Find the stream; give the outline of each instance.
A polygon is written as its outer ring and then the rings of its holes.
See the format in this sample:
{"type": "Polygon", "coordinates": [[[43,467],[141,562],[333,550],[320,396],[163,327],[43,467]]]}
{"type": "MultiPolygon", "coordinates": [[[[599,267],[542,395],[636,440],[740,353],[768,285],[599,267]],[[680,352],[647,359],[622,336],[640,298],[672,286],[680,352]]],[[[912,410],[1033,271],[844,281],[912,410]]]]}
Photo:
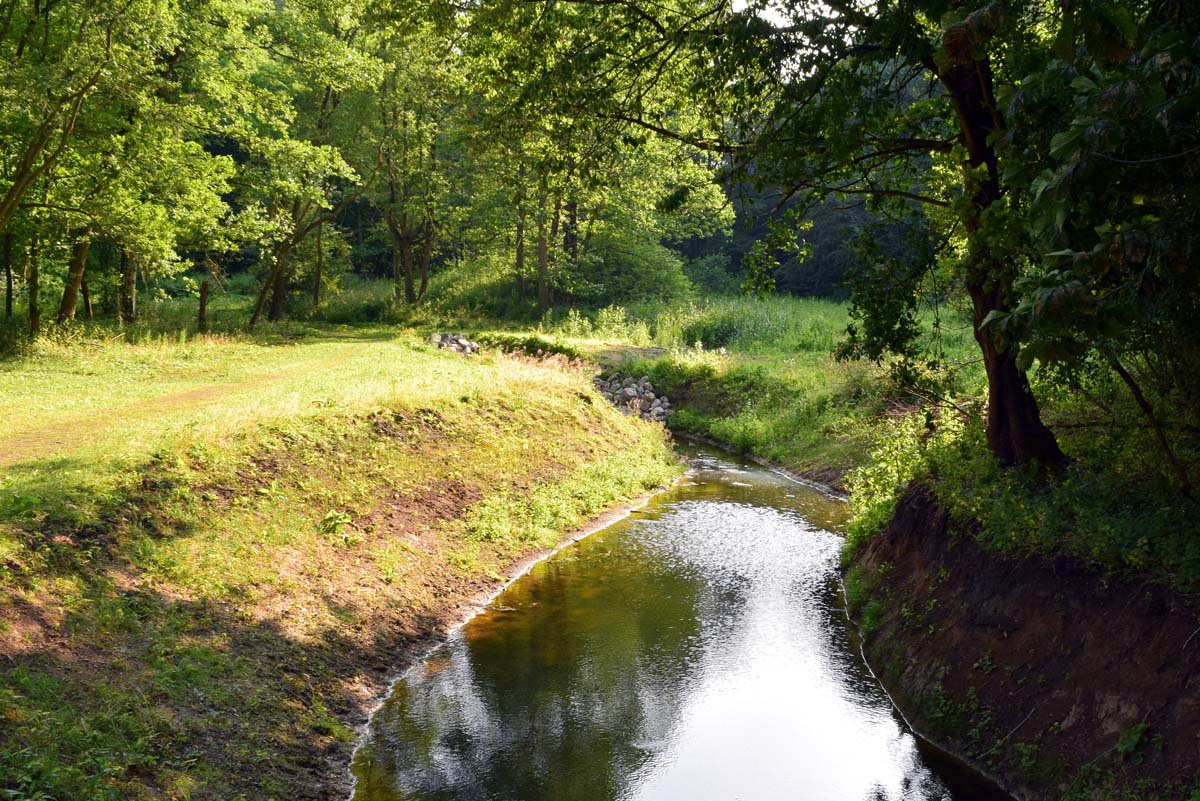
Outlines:
{"type": "Polygon", "coordinates": [[[404,676],[374,718],[354,761],[355,801],[976,801],[992,794],[921,748],[863,662],[846,619],[836,573],[845,505],[812,488],[708,449],[689,449],[692,470],[677,486],[653,499],[644,509],[541,562],[404,676]]]}

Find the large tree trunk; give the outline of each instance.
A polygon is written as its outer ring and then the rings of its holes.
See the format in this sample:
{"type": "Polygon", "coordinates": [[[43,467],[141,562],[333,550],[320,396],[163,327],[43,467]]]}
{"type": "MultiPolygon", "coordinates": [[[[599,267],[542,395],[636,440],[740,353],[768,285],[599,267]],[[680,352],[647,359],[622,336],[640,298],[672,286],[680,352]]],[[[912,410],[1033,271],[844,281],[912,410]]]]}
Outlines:
{"type": "Polygon", "coordinates": [[[30,339],[36,338],[40,332],[40,303],[39,250],[40,240],[38,232],[34,231],[31,235],[28,256],[28,293],[29,333],[30,339]]]}
{"type": "Polygon", "coordinates": [[[122,249],[120,257],[120,274],[119,297],[118,301],[120,322],[125,325],[130,325],[137,321],[137,290],[136,286],[137,270],[137,264],[135,260],[129,257],[126,251],[122,249]]]}
{"type": "Polygon", "coordinates": [[[990,449],[1000,462],[1009,466],[1034,462],[1054,470],[1065,464],[1065,458],[1053,434],[1041,421],[1039,408],[1026,376],[1018,367],[1011,347],[999,344],[989,331],[980,329],[981,323],[991,311],[1003,308],[995,290],[988,291],[978,285],[971,285],[967,289],[973,301],[974,335],[982,351],[988,384],[987,436],[990,449]]]}
{"type": "Polygon", "coordinates": [[[256,301],[251,317],[248,323],[248,329],[252,330],[259,320],[266,303],[268,295],[274,283],[274,275],[278,266],[276,263],[264,278],[258,295],[256,301]]]}
{"type": "Polygon", "coordinates": [[[5,319],[11,319],[13,312],[14,291],[13,282],[13,235],[10,231],[3,234],[2,256],[4,261],[6,290],[5,299],[5,319]]]}
{"type": "Polygon", "coordinates": [[[1060,469],[1067,462],[1052,432],[1043,423],[1026,375],[1019,369],[1010,344],[1000,341],[981,325],[991,311],[1005,311],[1014,275],[1006,265],[992,257],[986,244],[979,241],[985,209],[1001,198],[997,156],[987,137],[1004,124],[996,110],[990,63],[986,57],[976,58],[974,45],[948,33],[943,40],[949,64],[938,74],[955,105],[962,140],[968,155],[967,190],[971,197],[964,221],[969,250],[966,287],[973,304],[973,332],[981,350],[988,381],[987,437],[990,449],[1000,462],[1007,465],[1034,463],[1048,469],[1060,469]]]}
{"type": "Polygon", "coordinates": [[[57,321],[61,323],[75,319],[80,289],[82,283],[91,241],[85,236],[77,241],[73,247],[68,269],[68,273],[59,310],[57,316],[57,321]]]}

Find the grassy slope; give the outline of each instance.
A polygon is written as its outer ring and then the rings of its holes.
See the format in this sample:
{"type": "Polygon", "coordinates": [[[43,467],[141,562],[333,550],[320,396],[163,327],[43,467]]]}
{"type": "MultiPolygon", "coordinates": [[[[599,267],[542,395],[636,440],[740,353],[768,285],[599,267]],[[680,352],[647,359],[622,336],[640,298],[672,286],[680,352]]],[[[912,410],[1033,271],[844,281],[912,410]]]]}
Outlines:
{"type": "MultiPolygon", "coordinates": [[[[413,337],[368,331],[325,335],[282,347],[201,340],[188,345],[94,346],[84,367],[68,353],[7,366],[6,386],[21,381],[21,426],[25,431],[85,426],[87,436],[72,440],[47,459],[31,458],[0,468],[0,654],[0,787],[16,798],[328,798],[352,737],[349,729],[392,671],[427,643],[430,631],[457,618],[472,599],[495,585],[512,564],[613,503],[668,480],[677,469],[658,430],[617,414],[589,390],[586,376],[563,360],[537,361],[493,354],[474,360],[430,349],[413,337]],[[155,399],[215,388],[216,392],[179,404],[155,399]],[[123,378],[117,395],[103,393],[116,372],[123,378]]],[[[6,429],[10,441],[28,434],[6,429]]]]}
{"type": "Polygon", "coordinates": [[[838,362],[831,356],[848,323],[845,305],[827,301],[778,297],[767,300],[726,299],[679,309],[634,311],[649,316],[648,341],[664,348],[619,348],[614,342],[638,342],[639,327],[635,321],[612,329],[588,332],[591,338],[571,340],[616,370],[650,377],[656,388],[666,393],[678,409],[671,419],[672,429],[713,439],[736,450],[774,461],[797,473],[840,487],[847,472],[861,465],[880,421],[897,408],[882,370],[868,364],[838,362]]]}

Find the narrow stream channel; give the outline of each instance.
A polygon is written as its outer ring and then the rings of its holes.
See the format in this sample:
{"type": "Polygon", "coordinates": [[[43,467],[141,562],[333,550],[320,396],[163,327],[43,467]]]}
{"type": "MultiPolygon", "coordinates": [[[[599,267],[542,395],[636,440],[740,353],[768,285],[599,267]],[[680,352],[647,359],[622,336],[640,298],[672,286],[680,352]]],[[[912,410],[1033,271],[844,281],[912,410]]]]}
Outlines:
{"type": "Polygon", "coordinates": [[[401,680],[375,718],[353,765],[356,801],[930,801],[975,801],[986,796],[927,760],[852,645],[835,579],[844,504],[767,470],[726,460],[710,451],[692,451],[690,476],[641,511],[540,563],[401,680]]]}

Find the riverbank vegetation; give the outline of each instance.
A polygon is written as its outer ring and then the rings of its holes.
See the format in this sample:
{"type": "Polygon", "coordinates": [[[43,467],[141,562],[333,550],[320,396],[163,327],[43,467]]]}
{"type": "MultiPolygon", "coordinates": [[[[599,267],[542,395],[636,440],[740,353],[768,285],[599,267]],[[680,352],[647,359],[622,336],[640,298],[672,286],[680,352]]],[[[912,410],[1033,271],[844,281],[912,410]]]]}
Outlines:
{"type": "Polygon", "coordinates": [[[0,516],[0,574],[6,599],[0,610],[0,639],[6,659],[0,690],[0,777],[12,798],[315,798],[340,781],[357,724],[394,671],[504,578],[511,565],[616,503],[642,495],[679,472],[659,429],[623,416],[591,393],[587,372],[560,356],[538,359],[495,352],[471,360],[424,344],[411,334],[362,329],[271,343],[233,342],[211,337],[189,342],[78,345],[15,367],[31,401],[41,392],[133,364],[116,396],[41,409],[33,435],[4,434],[0,516]],[[79,375],[83,352],[92,368],[79,375]]]}
{"type": "Polygon", "coordinates": [[[428,630],[442,581],[460,595],[563,526],[668,476],[660,433],[603,407],[576,358],[651,380],[672,399],[671,428],[716,440],[848,490],[854,512],[848,555],[883,529],[906,485],[928,484],[957,521],[992,551],[1079,558],[1100,571],[1133,573],[1193,594],[1200,588],[1200,527],[1194,483],[1200,463],[1200,286],[1195,265],[1200,152],[1200,30],[1186,2],[842,3],[684,0],[448,3],[209,0],[200,3],[0,1],[0,260],[5,308],[0,323],[0,619],[5,621],[0,714],[30,747],[6,740],[4,791],[14,795],[210,797],[266,752],[252,749],[203,761],[187,748],[240,748],[256,737],[272,744],[271,791],[286,796],[298,725],[337,739],[323,711],[336,670],[263,691],[280,718],[218,738],[204,717],[245,720],[263,670],[247,630],[271,620],[294,663],[313,631],[284,631],[283,599],[336,636],[370,636],[376,601],[347,602],[284,574],[327,563],[375,581],[380,605],[417,592],[396,626],[428,630]],[[402,537],[423,514],[435,533],[433,581],[396,579],[404,546],[376,554],[373,536],[402,537]],[[435,350],[423,337],[460,329],[490,347],[477,363],[435,350]],[[393,512],[371,511],[381,491],[393,512]]]}

